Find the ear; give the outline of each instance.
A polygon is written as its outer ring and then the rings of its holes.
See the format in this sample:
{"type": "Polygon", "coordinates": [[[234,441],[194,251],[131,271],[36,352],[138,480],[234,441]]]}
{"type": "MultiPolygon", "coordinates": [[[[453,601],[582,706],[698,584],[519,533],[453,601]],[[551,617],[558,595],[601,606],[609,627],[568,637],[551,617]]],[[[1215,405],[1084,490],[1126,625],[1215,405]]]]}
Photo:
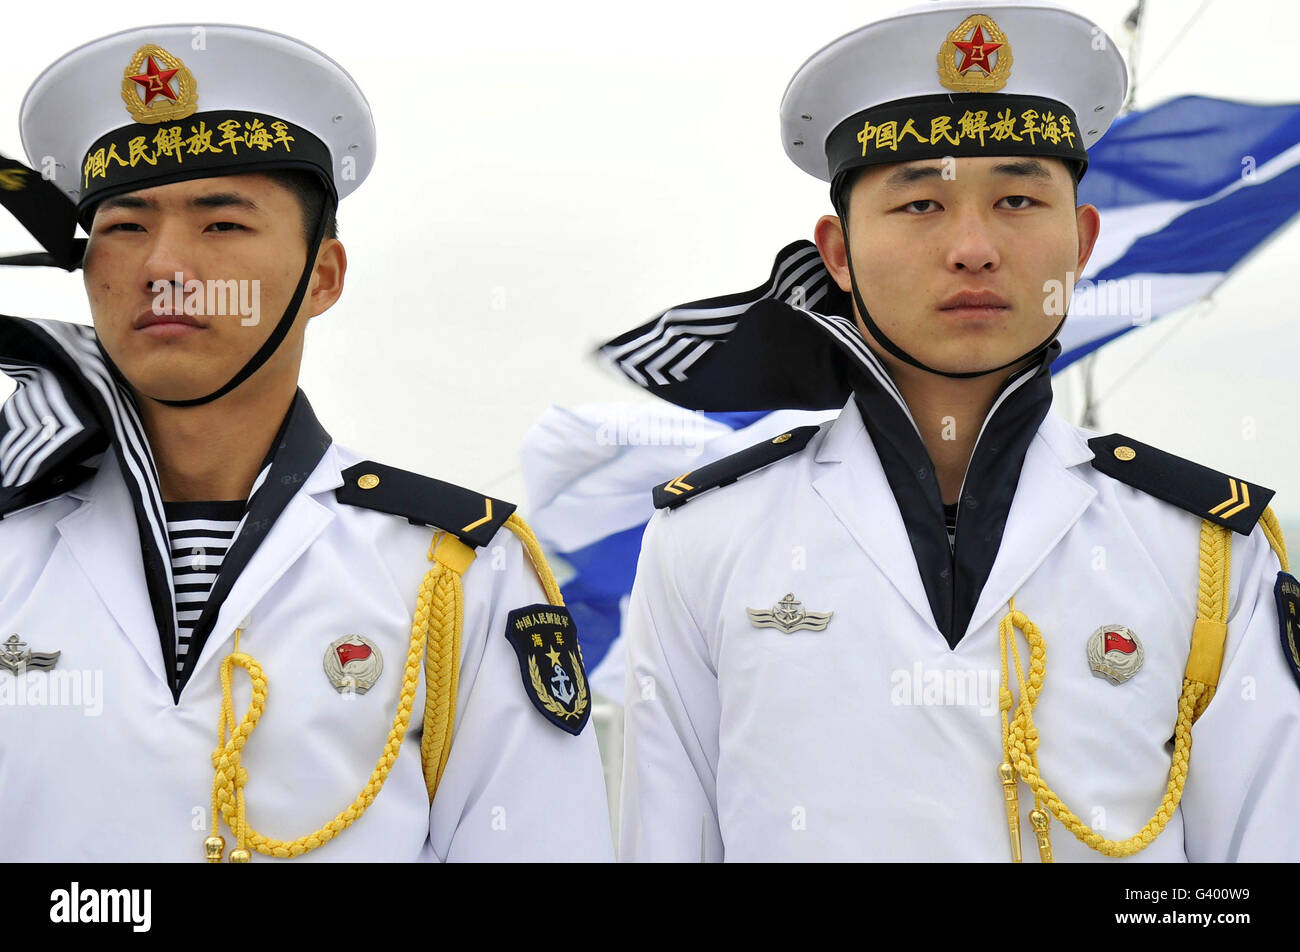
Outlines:
{"type": "Polygon", "coordinates": [[[814,240],[827,271],[842,291],[851,292],[851,282],[847,259],[847,251],[840,219],[836,216],[827,215],[818,220],[814,230],[814,240]]]}
{"type": "Polygon", "coordinates": [[[1075,274],[1081,275],[1094,249],[1100,230],[1100,217],[1097,208],[1089,204],[1085,204],[1076,208],[1076,217],[1078,237],[1078,262],[1075,274]]]}
{"type": "Polygon", "coordinates": [[[338,239],[325,239],[317,254],[315,266],[304,303],[304,309],[309,319],[329,309],[338,299],[342,293],[347,266],[347,259],[343,244],[338,239]]]}

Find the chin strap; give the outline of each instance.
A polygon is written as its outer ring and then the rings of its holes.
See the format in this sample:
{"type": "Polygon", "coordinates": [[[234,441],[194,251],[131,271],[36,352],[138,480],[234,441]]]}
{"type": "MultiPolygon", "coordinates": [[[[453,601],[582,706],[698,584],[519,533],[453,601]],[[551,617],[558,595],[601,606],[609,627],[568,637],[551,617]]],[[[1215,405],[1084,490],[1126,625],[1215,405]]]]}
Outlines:
{"type": "MultiPolygon", "coordinates": [[[[46,251],[0,257],[0,265],[31,266],[56,266],[71,271],[82,267],[88,240],[74,236],[78,222],[76,204],[40,173],[0,154],[0,207],[6,208],[40,243],[46,251]]],[[[324,238],[328,211],[323,209],[309,242],[305,264],[293,296],[270,336],[248,362],[223,386],[203,397],[181,400],[149,398],[165,406],[182,407],[205,405],[229,393],[254,374],[275,352],[294,323],[314,271],[315,259],[324,238]]],[[[100,350],[111,374],[123,384],[128,381],[101,346],[100,350]]],[[[324,202],[337,204],[330,187],[324,202]]]]}
{"type": "Polygon", "coordinates": [[[1047,338],[1034,348],[1003,364],[990,369],[967,372],[949,372],[930,367],[908,353],[888,337],[872,318],[862,299],[854,271],[847,226],[847,207],[835,196],[834,204],[841,226],[854,303],[858,314],[871,337],[885,350],[899,360],[929,373],[952,379],[962,379],[986,376],[1012,367],[1029,358],[1040,358],[1059,334],[1066,320],[1064,315],[1047,338]]]}
{"type": "MultiPolygon", "coordinates": [[[[204,397],[182,400],[169,400],[150,397],[154,401],[163,405],[175,407],[187,407],[207,404],[231,392],[261,368],[277,349],[294,323],[314,271],[316,257],[324,236],[327,214],[323,212],[320,216],[308,247],[305,265],[292,298],[271,334],[249,361],[223,386],[204,397]]],[[[106,352],[105,359],[113,366],[106,352]]],[[[118,376],[122,375],[113,367],[118,376]]]]}

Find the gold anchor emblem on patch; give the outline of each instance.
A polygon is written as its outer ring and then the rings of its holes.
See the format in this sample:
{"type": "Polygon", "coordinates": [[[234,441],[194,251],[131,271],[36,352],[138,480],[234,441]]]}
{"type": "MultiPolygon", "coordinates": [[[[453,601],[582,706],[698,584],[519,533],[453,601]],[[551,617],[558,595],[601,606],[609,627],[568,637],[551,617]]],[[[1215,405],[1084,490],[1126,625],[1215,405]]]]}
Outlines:
{"type": "Polygon", "coordinates": [[[834,612],[810,612],[805,610],[801,602],[794,598],[793,593],[788,593],[770,610],[745,609],[754,628],[774,628],[788,634],[800,630],[821,631],[826,628],[834,612]]]}
{"type": "Polygon", "coordinates": [[[961,92],[993,92],[1003,89],[1009,77],[1012,63],[1011,46],[1006,36],[991,18],[982,14],[974,14],[966,19],[946,37],[938,55],[938,70],[941,82],[948,89],[961,92]]]}

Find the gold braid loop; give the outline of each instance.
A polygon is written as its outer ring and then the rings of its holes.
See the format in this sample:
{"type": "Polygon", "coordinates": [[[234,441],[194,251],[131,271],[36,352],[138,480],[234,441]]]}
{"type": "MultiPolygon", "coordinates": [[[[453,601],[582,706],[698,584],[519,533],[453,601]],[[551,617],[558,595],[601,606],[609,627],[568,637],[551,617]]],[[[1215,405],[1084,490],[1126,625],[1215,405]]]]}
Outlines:
{"type": "MultiPolygon", "coordinates": [[[[1035,810],[1030,814],[1043,862],[1052,862],[1048,823],[1049,813],[1086,846],[1110,857],[1130,857],[1150,845],[1169,823],[1181,801],[1190,761],[1191,727],[1212,699],[1221,663],[1227,624],[1231,539],[1229,530],[1208,521],[1202,521],[1197,616],[1185,678],[1178,704],[1174,747],[1166,792],[1154,815],[1135,835],[1123,840],[1109,840],[1091,829],[1070,810],[1040,775],[1037,753],[1039,737],[1031,715],[1044,685],[1046,644],[1038,627],[1022,612],[1016,610],[1013,598],[999,628],[1002,681],[998,704],[1002,712],[1004,763],[999,769],[1005,785],[1017,776],[1028,784],[1035,797],[1035,810]],[[1028,679],[1023,674],[1015,630],[1022,630],[1030,650],[1028,679]],[[1007,646],[1014,663],[1020,699],[1011,718],[1012,699],[1007,646]]],[[[1020,861],[1019,824],[1013,790],[1007,792],[1009,830],[1013,840],[1013,861],[1020,861]]]]}
{"type": "MultiPolygon", "coordinates": [[[[396,758],[409,723],[418,686],[420,663],[423,656],[426,691],[421,757],[427,792],[431,803],[448,761],[455,718],[464,605],[462,577],[475,557],[475,550],[453,536],[439,530],[434,535],[427,558],[435,564],[425,575],[418,594],[398,708],[382,752],[366,784],[351,804],[320,829],[288,842],[261,835],[247,823],[245,793],[248,776],[242,764],[242,751],[265,708],[268,686],[260,664],[238,649],[242,627],[236,630],[234,652],[222,661],[222,698],[217,747],[213,754],[212,835],[204,842],[208,861],[220,863],[225,841],[218,835],[220,817],[224,817],[236,837],[237,849],[231,852],[231,861],[248,861],[248,846],[265,855],[283,858],[299,857],[331,840],[362,816],[382,788],[396,758]],[[253,691],[249,707],[237,726],[233,716],[232,677],[235,665],[248,671],[253,691]]],[[[550,603],[561,607],[564,600],[539,544],[524,520],[513,513],[504,524],[522,541],[550,603]]]]}
{"type": "Polygon", "coordinates": [[[427,629],[429,633],[425,665],[426,700],[421,748],[422,763],[430,804],[433,799],[448,759],[455,716],[464,607],[462,577],[475,556],[474,550],[452,536],[440,532],[435,534],[428,557],[438,563],[429,574],[436,579],[427,604],[427,629]]]}
{"type": "Polygon", "coordinates": [[[1265,536],[1279,558],[1282,570],[1289,573],[1289,563],[1285,543],[1279,521],[1269,506],[1265,510],[1261,517],[1260,524],[1265,536]]]}
{"type": "MultiPolygon", "coordinates": [[[[429,604],[428,647],[425,661],[426,705],[421,750],[426,785],[431,803],[447,764],[455,719],[459,664],[464,615],[462,576],[474,558],[474,551],[454,537],[437,532],[431,546],[429,557],[440,562],[444,570],[438,573],[429,604]]],[[[562,596],[540,546],[528,525],[517,514],[511,514],[504,524],[521,540],[538,575],[547,598],[552,604],[563,606],[562,596]]]]}
{"type": "Polygon", "coordinates": [[[540,544],[525,521],[516,514],[512,514],[505,522],[505,526],[517,536],[525,548],[537,574],[547,600],[550,604],[560,607],[564,605],[563,596],[546,559],[540,544]]]}
{"type": "MultiPolygon", "coordinates": [[[[218,835],[218,816],[223,817],[237,838],[237,849],[231,852],[231,861],[247,861],[249,847],[265,855],[281,858],[296,858],[330,841],[362,816],[380,792],[397,758],[411,715],[419,684],[420,663],[427,643],[438,647],[437,659],[431,652],[425,671],[435,670],[434,690],[426,690],[426,718],[432,706],[443,720],[435,719],[434,739],[422,739],[422,753],[442,742],[435,781],[446,759],[446,739],[454,713],[456,665],[442,663],[449,645],[458,654],[462,618],[460,574],[473,558],[473,550],[453,538],[436,533],[428,557],[436,564],[426,573],[419,590],[397,710],[385,744],[372,773],[352,803],[321,828],[289,842],[262,835],[247,823],[245,812],[245,787],[249,778],[242,764],[242,751],[265,708],[269,686],[261,667],[252,657],[237,650],[242,627],[235,632],[235,649],[221,665],[222,698],[217,747],[213,754],[212,836],[204,843],[209,861],[219,862],[224,843],[218,835]],[[235,665],[249,671],[252,693],[249,708],[237,726],[233,717],[232,675],[235,665]]],[[[427,784],[431,774],[427,760],[424,766],[427,784]]]]}

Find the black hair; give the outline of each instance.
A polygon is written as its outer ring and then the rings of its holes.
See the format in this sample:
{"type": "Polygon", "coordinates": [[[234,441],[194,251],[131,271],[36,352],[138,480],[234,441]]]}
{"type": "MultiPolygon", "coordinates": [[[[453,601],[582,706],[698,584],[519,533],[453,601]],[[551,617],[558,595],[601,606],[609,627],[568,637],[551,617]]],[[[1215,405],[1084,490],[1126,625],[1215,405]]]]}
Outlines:
{"type": "Polygon", "coordinates": [[[1075,206],[1078,206],[1078,188],[1081,177],[1083,173],[1083,166],[1080,160],[1070,159],[1063,159],[1071,178],[1075,206]]]}
{"type": "Polygon", "coordinates": [[[299,204],[302,216],[302,232],[304,241],[309,241],[317,226],[324,216],[324,239],[337,238],[337,222],[334,202],[329,199],[325,186],[315,173],[301,169],[280,169],[266,172],[270,179],[293,193],[299,204]]]}

